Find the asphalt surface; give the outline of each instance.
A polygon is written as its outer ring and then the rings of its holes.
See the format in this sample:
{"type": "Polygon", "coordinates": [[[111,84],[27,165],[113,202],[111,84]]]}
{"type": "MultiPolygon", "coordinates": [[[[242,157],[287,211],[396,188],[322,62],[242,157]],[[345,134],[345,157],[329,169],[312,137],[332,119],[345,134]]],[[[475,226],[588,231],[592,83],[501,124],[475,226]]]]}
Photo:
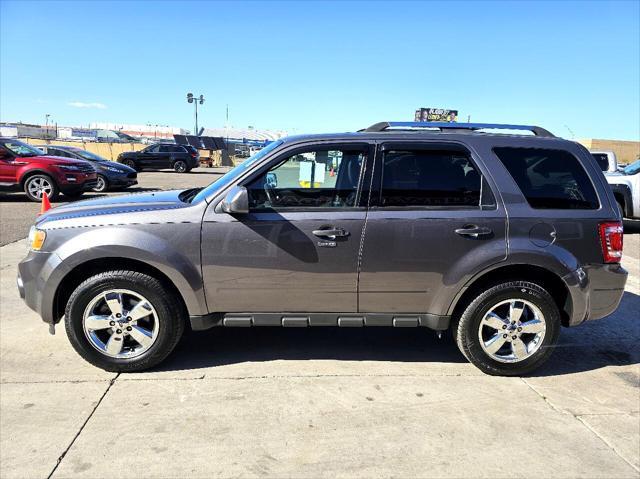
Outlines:
{"type": "MultiPolygon", "coordinates": [[[[123,190],[105,193],[107,195],[118,195],[164,189],[184,189],[194,187],[206,186],[222,175],[228,169],[220,168],[197,168],[188,173],[180,174],[169,170],[142,172],[138,173],[138,185],[123,190]]],[[[21,192],[13,193],[0,193],[0,223],[2,227],[0,231],[0,246],[25,238],[41,208],[40,204],[28,201],[25,194],[21,192]]],[[[91,192],[87,192],[80,199],[87,199],[106,195],[91,192]]],[[[71,201],[63,195],[59,195],[58,199],[52,205],[62,204],[71,201]]]]}
{"type": "MultiPolygon", "coordinates": [[[[537,477],[640,478],[640,235],[634,222],[629,224],[623,264],[631,274],[621,305],[611,317],[562,331],[559,345],[548,363],[529,378],[489,378],[467,363],[450,340],[421,329],[258,328],[218,329],[186,335],[167,361],[152,371],[136,374],[111,374],[88,365],[72,350],[61,325],[52,337],[43,323],[20,299],[15,286],[16,266],[26,252],[24,239],[0,247],[0,478],[88,477],[92,478],[253,477],[537,477]]],[[[14,237],[24,237],[38,207],[11,197],[2,203],[2,229],[9,227],[14,237]]],[[[141,173],[141,188],[179,188],[210,183],[212,175],[206,170],[197,174],[141,173]]]]}

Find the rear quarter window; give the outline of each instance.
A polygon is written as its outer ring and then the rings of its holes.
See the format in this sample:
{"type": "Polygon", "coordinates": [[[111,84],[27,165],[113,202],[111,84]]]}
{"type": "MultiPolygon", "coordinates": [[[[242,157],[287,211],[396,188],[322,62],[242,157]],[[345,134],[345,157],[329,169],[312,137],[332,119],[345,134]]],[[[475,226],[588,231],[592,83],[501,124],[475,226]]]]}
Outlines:
{"type": "Polygon", "coordinates": [[[599,202],[593,185],[587,173],[577,158],[568,151],[563,150],[528,148],[499,147],[494,149],[495,154],[509,172],[532,208],[539,209],[595,209],[599,208],[599,202]]]}

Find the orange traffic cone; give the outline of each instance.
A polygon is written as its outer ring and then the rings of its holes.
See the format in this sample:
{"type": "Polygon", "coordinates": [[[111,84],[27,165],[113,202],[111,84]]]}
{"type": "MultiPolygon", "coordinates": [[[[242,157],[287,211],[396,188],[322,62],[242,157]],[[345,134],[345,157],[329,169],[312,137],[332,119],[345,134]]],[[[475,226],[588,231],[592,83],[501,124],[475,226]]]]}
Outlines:
{"type": "Polygon", "coordinates": [[[41,209],[39,214],[41,215],[43,214],[50,209],[51,209],[51,205],[47,194],[43,192],[42,196],[42,200],[41,209]]]}

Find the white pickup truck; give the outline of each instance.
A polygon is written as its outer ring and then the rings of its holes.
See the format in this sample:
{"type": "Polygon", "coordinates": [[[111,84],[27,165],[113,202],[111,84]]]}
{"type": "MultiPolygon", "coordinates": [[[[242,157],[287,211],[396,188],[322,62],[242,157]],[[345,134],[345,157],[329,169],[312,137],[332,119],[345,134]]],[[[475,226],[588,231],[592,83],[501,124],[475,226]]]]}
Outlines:
{"type": "Polygon", "coordinates": [[[626,218],[640,219],[640,159],[616,172],[610,173],[605,173],[605,178],[612,188],[622,216],[626,218]]]}

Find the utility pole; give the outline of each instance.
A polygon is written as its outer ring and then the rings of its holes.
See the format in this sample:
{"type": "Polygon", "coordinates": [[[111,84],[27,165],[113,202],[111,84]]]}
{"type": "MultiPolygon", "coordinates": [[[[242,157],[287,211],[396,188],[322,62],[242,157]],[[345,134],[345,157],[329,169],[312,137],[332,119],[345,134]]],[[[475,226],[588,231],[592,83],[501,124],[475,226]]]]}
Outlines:
{"type": "Polygon", "coordinates": [[[187,102],[189,103],[193,103],[195,108],[195,126],[194,135],[198,136],[198,102],[201,106],[203,104],[205,100],[203,95],[202,94],[198,97],[196,98],[192,93],[188,93],[187,96],[187,102]]]}

